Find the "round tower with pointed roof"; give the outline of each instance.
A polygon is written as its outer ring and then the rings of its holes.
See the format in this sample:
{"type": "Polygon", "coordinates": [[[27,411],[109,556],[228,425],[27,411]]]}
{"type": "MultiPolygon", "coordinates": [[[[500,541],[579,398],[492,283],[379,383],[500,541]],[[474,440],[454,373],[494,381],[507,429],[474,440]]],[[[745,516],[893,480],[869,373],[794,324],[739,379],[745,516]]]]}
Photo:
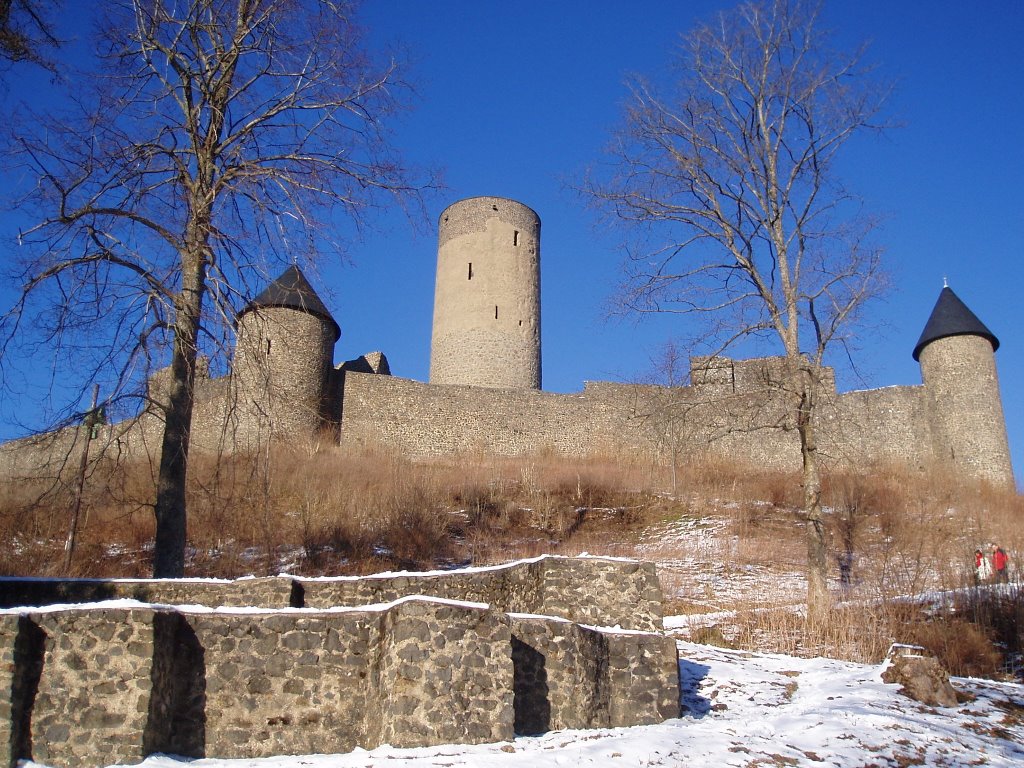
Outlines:
{"type": "Polygon", "coordinates": [[[947,285],[942,290],[929,319],[913,352],[913,358],[920,363],[927,400],[934,452],[940,464],[947,464],[966,474],[998,484],[1013,484],[1014,480],[994,355],[999,346],[999,340],[947,285]]]}
{"type": "Polygon", "coordinates": [[[233,368],[238,410],[246,432],[257,437],[272,436],[294,438],[310,437],[319,429],[325,418],[335,343],[340,336],[340,328],[299,267],[292,265],[238,313],[237,338],[233,368]]]}

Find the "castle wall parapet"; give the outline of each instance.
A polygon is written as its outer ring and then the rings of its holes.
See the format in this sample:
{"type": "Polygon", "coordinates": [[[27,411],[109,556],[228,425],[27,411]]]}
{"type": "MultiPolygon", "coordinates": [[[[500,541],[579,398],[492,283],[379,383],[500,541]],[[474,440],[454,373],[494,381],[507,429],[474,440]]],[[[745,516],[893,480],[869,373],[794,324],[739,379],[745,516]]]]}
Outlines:
{"type": "MultiPolygon", "coordinates": [[[[706,384],[677,387],[588,381],[581,393],[567,394],[461,386],[436,386],[399,378],[352,373],[347,378],[340,434],[341,447],[352,449],[382,448],[418,458],[481,454],[514,456],[546,451],[565,456],[625,456],[633,460],[675,456],[677,460],[718,456],[737,464],[791,471],[800,467],[799,440],[782,387],[764,386],[763,377],[776,369],[744,360],[740,390],[731,377],[727,390],[706,384]]],[[[895,387],[836,394],[831,374],[826,375],[819,412],[819,446],[823,458],[835,467],[863,467],[894,462],[916,469],[928,466],[933,455],[928,403],[922,386],[895,387]]]]}

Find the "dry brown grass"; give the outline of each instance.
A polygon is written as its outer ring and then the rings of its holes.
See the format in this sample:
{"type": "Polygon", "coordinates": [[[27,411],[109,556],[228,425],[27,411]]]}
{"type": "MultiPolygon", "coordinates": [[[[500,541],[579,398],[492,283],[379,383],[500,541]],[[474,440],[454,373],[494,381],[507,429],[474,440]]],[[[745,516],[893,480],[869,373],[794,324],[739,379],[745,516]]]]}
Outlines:
{"type": "MultiPolygon", "coordinates": [[[[699,630],[741,647],[797,654],[821,654],[876,663],[893,641],[925,644],[958,673],[984,674],[1020,647],[1024,600],[1016,589],[996,600],[973,590],[973,549],[998,541],[1015,561],[1024,551],[1024,501],[1017,494],[983,485],[955,484],[947,473],[911,473],[881,466],[861,474],[827,474],[824,489],[831,550],[836,560],[849,549],[853,557],[852,584],[840,591],[837,566],[832,576],[838,601],[826,622],[809,627],[796,609],[806,553],[798,477],[721,462],[695,461],[678,469],[676,496],[667,472],[644,463],[609,456],[567,461],[548,454],[511,459],[469,455],[418,463],[386,452],[344,453],[338,448],[311,445],[260,456],[194,457],[189,474],[189,575],[230,577],[253,573],[347,574],[500,562],[551,552],[638,556],[659,561],[668,613],[728,612],[729,626],[699,630]],[[973,597],[929,614],[899,598],[927,590],[958,590],[973,597]],[[673,564],[722,565],[722,581],[731,588],[746,577],[749,585],[723,593],[714,580],[695,585],[694,572],[673,564]],[[715,538],[700,541],[695,530],[713,530],[715,538]],[[773,581],[788,584],[791,592],[772,591],[773,581]]],[[[19,575],[146,576],[151,570],[153,468],[145,464],[119,465],[99,464],[89,477],[78,544],[70,574],[64,574],[61,562],[73,495],[67,487],[24,482],[8,488],[0,503],[0,572],[19,575]]]]}
{"type": "MultiPolygon", "coordinates": [[[[635,523],[635,478],[627,465],[603,459],[559,462],[548,457],[512,460],[464,456],[444,461],[414,462],[385,452],[342,453],[340,449],[312,446],[277,450],[269,456],[194,457],[190,465],[188,486],[190,574],[216,576],[279,572],[284,566],[293,572],[324,574],[371,572],[392,568],[426,568],[471,562],[484,563],[552,551],[596,517],[624,525],[635,523]]],[[[151,510],[154,484],[152,467],[143,464],[103,465],[94,468],[85,487],[84,513],[71,574],[61,573],[72,495],[68,487],[24,483],[0,501],[0,539],[7,544],[0,572],[24,575],[139,576],[148,574],[153,525],[151,510]]]]}

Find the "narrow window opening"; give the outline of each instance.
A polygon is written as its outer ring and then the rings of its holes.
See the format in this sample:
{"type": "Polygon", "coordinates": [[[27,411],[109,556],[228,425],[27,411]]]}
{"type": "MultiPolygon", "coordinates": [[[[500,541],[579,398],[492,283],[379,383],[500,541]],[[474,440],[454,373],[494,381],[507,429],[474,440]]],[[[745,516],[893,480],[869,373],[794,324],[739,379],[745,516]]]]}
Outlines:
{"type": "Polygon", "coordinates": [[[522,328],[523,322],[521,319],[518,324],[519,324],[520,328],[521,326],[522,328]]]}
{"type": "Polygon", "coordinates": [[[471,261],[468,265],[468,279],[472,281],[473,275],[473,265],[471,261]]]}
{"type": "Polygon", "coordinates": [[[266,345],[266,356],[270,357],[271,351],[271,340],[267,338],[266,345]]]}
{"type": "Polygon", "coordinates": [[[514,231],[513,241],[513,245],[515,246],[519,246],[519,231],[515,230],[517,231],[514,231]]]}
{"type": "Polygon", "coordinates": [[[499,306],[495,305],[495,311],[494,316],[497,321],[498,318],[498,307],[499,306]]]}
{"type": "Polygon", "coordinates": [[[497,205],[492,205],[492,210],[494,211],[498,211],[498,209],[497,205]]]}

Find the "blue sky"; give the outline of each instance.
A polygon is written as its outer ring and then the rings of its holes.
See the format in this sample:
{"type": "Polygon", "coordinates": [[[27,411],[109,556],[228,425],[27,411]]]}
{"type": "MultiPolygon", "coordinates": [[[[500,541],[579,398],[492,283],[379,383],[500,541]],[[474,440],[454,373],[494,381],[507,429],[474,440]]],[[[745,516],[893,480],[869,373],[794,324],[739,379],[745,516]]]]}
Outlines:
{"type": "MultiPolygon", "coordinates": [[[[544,389],[561,392],[579,391],[584,380],[632,380],[646,375],[662,343],[687,331],[679,318],[606,319],[604,308],[621,274],[621,233],[597,227],[594,215],[567,185],[589,165],[600,161],[602,148],[621,119],[625,76],[632,71],[654,76],[668,65],[680,33],[732,2],[654,2],[566,1],[368,0],[360,16],[374,48],[402,44],[412,60],[408,75],[418,89],[413,107],[395,128],[395,140],[409,162],[443,168],[447,190],[429,201],[429,226],[415,228],[398,212],[376,219],[376,228],[350,244],[350,263],[325,259],[313,278],[343,331],[335,354],[340,361],[377,349],[386,352],[394,374],[424,381],[428,377],[437,214],[452,201],[475,195],[505,196],[530,205],[542,218],[542,340],[544,389]]],[[[1003,342],[997,356],[1015,469],[1024,473],[1024,419],[1018,385],[1024,378],[1024,343],[1019,296],[1024,279],[1024,199],[1020,187],[1024,164],[1024,4],[1008,0],[977,2],[825,2],[825,22],[847,48],[870,40],[869,60],[897,84],[889,115],[900,127],[850,146],[842,166],[845,180],[885,222],[876,240],[884,247],[895,290],[876,308],[857,354],[858,376],[840,367],[840,389],[921,382],[911,352],[942,286],[943,278],[1003,342]]],[[[18,433],[6,420],[16,407],[23,417],[33,402],[0,407],[0,438],[18,433]]]]}

